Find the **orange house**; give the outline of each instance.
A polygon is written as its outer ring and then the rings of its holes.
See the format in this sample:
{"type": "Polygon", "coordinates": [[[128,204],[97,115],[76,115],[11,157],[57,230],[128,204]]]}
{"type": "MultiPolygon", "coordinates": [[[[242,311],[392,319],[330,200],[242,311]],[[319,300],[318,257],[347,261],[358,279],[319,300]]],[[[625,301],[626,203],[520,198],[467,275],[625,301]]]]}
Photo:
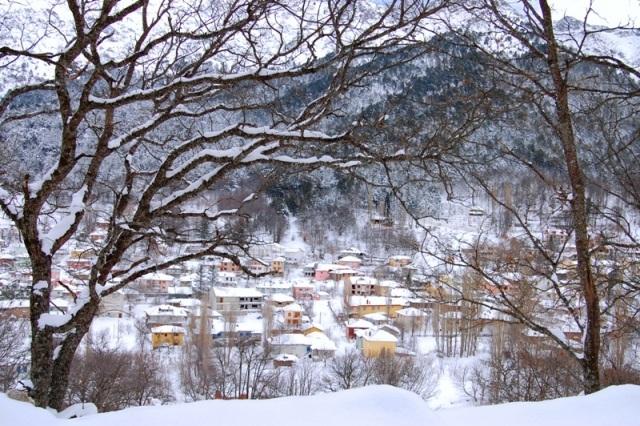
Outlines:
{"type": "Polygon", "coordinates": [[[285,324],[289,326],[298,327],[302,324],[302,315],[304,311],[301,305],[295,303],[291,303],[283,308],[285,316],[285,324]]]}

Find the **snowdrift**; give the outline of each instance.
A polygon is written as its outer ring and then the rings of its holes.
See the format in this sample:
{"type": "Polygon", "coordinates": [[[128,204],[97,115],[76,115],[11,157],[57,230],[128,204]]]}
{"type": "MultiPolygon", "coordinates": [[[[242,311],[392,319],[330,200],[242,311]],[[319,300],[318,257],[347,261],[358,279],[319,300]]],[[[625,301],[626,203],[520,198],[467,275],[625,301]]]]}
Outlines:
{"type": "Polygon", "coordinates": [[[431,426],[533,425],[556,426],[599,426],[603,425],[636,426],[640,424],[640,386],[627,385],[608,388],[596,394],[535,403],[515,403],[493,406],[431,411],[420,398],[409,392],[388,386],[375,386],[331,394],[258,401],[207,401],[166,406],[132,408],[117,412],[98,414],[71,420],[60,419],[52,412],[7,398],[5,394],[0,394],[0,425],[77,426],[102,426],[125,425],[148,426],[205,425],[261,426],[336,426],[340,425],[357,426],[414,426],[418,425],[431,426]]]}

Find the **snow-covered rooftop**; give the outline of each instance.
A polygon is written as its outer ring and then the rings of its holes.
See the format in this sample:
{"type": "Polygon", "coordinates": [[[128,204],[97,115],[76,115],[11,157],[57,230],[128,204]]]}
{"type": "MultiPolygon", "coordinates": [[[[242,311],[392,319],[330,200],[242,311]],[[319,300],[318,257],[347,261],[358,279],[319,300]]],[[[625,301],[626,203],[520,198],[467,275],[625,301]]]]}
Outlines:
{"type": "Polygon", "coordinates": [[[184,333],[185,331],[186,330],[182,327],[169,325],[162,325],[164,326],[153,327],[151,330],[152,333],[162,334],[163,333],[184,333]]]}
{"type": "Polygon", "coordinates": [[[270,343],[273,345],[310,345],[312,342],[312,340],[306,336],[302,334],[296,334],[293,333],[289,334],[283,334],[276,336],[272,337],[270,343]]]}
{"type": "Polygon", "coordinates": [[[223,287],[214,287],[212,290],[216,297],[247,297],[258,298],[263,297],[263,294],[254,288],[245,288],[223,287]]]}
{"type": "Polygon", "coordinates": [[[174,279],[174,277],[170,275],[160,272],[155,272],[153,273],[147,274],[140,278],[142,280],[164,281],[167,281],[172,282],[174,279]]]}
{"type": "Polygon", "coordinates": [[[396,342],[399,340],[395,336],[388,332],[384,330],[380,329],[370,329],[363,333],[362,335],[364,339],[369,341],[386,342],[396,342]]]}
{"type": "Polygon", "coordinates": [[[282,309],[287,312],[303,312],[304,310],[301,305],[300,305],[297,303],[292,303],[282,308],[282,309]]]}
{"type": "Polygon", "coordinates": [[[156,305],[158,306],[153,306],[145,310],[145,314],[149,316],[156,316],[165,315],[180,316],[184,317],[188,316],[188,310],[182,308],[169,305],[156,305]]]}
{"type": "Polygon", "coordinates": [[[399,305],[408,305],[407,299],[394,297],[374,296],[362,296],[354,295],[349,297],[349,306],[357,306],[372,305],[376,306],[399,305]]]}
{"type": "Polygon", "coordinates": [[[292,296],[284,294],[278,293],[276,293],[272,295],[268,298],[273,302],[278,303],[291,303],[295,300],[292,296]]]}
{"type": "Polygon", "coordinates": [[[355,256],[351,255],[347,256],[345,256],[340,258],[338,262],[359,263],[363,262],[362,261],[361,259],[355,256]]]}

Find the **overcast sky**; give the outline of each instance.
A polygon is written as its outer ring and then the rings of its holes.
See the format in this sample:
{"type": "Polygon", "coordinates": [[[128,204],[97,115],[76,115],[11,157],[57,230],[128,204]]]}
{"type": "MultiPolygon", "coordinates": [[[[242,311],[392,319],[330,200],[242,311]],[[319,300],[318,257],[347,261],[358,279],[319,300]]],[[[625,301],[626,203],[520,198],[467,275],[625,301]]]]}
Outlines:
{"type": "MultiPolygon", "coordinates": [[[[621,24],[633,24],[640,25],[640,0],[593,0],[593,8],[597,15],[590,16],[589,23],[601,25],[615,26],[621,24]]],[[[589,0],[549,0],[556,12],[557,18],[559,18],[566,14],[582,20],[589,4],[589,0]]]]}

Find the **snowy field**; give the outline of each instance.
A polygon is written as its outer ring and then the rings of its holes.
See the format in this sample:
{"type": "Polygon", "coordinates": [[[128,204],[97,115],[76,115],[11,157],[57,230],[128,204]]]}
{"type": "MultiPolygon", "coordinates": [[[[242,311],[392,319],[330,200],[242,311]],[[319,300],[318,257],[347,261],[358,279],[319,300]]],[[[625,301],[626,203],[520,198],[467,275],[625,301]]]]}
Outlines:
{"type": "Polygon", "coordinates": [[[178,424],[206,425],[263,426],[336,426],[341,425],[356,426],[360,425],[373,426],[403,425],[448,426],[468,425],[479,426],[509,425],[528,426],[607,426],[637,426],[640,422],[640,386],[627,385],[608,388],[593,395],[567,398],[534,403],[515,403],[474,408],[457,408],[438,410],[431,410],[425,402],[413,393],[388,386],[375,386],[336,393],[304,397],[295,397],[255,401],[207,401],[166,406],[130,408],[122,411],[91,415],[73,420],[64,420],[45,410],[36,408],[28,404],[8,399],[4,394],[0,394],[0,425],[14,426],[21,425],[58,426],[69,424],[76,426],[108,426],[117,425],[156,426],[174,426],[178,424]]]}

